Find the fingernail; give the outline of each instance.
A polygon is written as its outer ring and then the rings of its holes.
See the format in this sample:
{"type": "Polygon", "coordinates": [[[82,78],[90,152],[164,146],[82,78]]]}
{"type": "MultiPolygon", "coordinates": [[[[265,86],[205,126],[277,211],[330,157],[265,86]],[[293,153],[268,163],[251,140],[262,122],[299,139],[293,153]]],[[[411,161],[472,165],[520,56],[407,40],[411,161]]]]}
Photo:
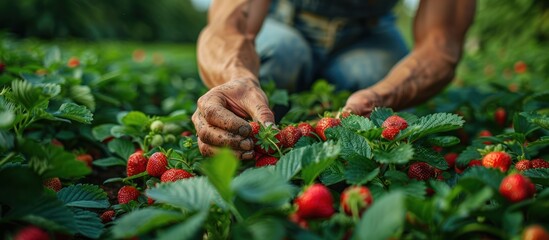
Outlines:
{"type": "Polygon", "coordinates": [[[253,159],[254,155],[254,151],[249,151],[242,153],[241,158],[244,160],[248,160],[253,159]]]}
{"type": "Polygon", "coordinates": [[[239,130],[239,135],[242,136],[246,137],[250,134],[251,130],[251,127],[248,125],[243,125],[239,128],[238,132],[239,130]]]}
{"type": "Polygon", "coordinates": [[[252,139],[248,138],[247,138],[243,140],[241,140],[239,145],[242,150],[249,150],[253,149],[253,143],[252,139]]]}

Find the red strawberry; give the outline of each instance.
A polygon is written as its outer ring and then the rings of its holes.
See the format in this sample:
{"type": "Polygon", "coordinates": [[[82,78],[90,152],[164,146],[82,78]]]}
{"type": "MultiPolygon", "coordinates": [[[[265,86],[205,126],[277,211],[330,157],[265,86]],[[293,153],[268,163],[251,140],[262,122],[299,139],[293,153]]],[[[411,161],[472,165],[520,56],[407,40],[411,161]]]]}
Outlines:
{"type": "Polygon", "coordinates": [[[249,126],[250,125],[252,129],[251,134],[250,134],[253,139],[255,139],[255,136],[258,134],[261,127],[261,125],[257,122],[249,122],[249,126]]]}
{"type": "Polygon", "coordinates": [[[468,167],[478,166],[482,166],[482,161],[480,160],[471,160],[468,165],[468,167]]]}
{"type": "Polygon", "coordinates": [[[194,134],[190,131],[183,131],[181,134],[182,137],[189,137],[193,135],[194,134]]]}
{"type": "Polygon", "coordinates": [[[509,175],[503,179],[500,185],[499,190],[500,194],[507,199],[512,202],[519,202],[532,197],[535,193],[535,187],[533,183],[526,177],[517,173],[509,175]]]}
{"type": "Polygon", "coordinates": [[[514,69],[515,73],[520,74],[524,73],[526,72],[528,67],[527,68],[527,64],[522,61],[517,61],[514,65],[514,69]]]}
{"type": "Polygon", "coordinates": [[[386,139],[389,140],[394,140],[397,135],[399,134],[400,130],[395,128],[387,128],[383,129],[381,136],[386,139]]]}
{"type": "Polygon", "coordinates": [[[150,176],[159,177],[167,170],[168,163],[167,158],[162,152],[154,152],[150,157],[148,162],[147,163],[146,170],[150,176]]]}
{"type": "Polygon", "coordinates": [[[415,162],[410,165],[408,172],[408,176],[410,179],[423,180],[427,180],[435,176],[435,171],[433,167],[428,164],[424,162],[415,162]]]}
{"type": "Polygon", "coordinates": [[[324,141],[328,140],[327,139],[325,135],[325,130],[329,128],[337,126],[340,124],[340,120],[335,118],[325,117],[323,118],[321,118],[317,123],[315,127],[315,133],[324,141]]]}
{"type": "Polygon", "coordinates": [[[100,217],[100,219],[101,219],[103,223],[107,223],[112,221],[114,219],[115,215],[115,211],[113,210],[108,210],[104,212],[103,212],[100,217]]]}
{"type": "Polygon", "coordinates": [[[56,192],[60,191],[62,187],[62,184],[59,178],[55,177],[53,178],[45,179],[43,182],[44,187],[48,188],[56,192]]]}
{"type": "Polygon", "coordinates": [[[353,214],[352,210],[354,205],[355,208],[360,217],[364,211],[371,206],[373,202],[373,198],[368,188],[363,186],[352,186],[345,189],[342,193],[340,197],[340,203],[344,211],[348,216],[352,216],[353,214]]]}
{"type": "Polygon", "coordinates": [[[63,148],[64,146],[64,144],[62,142],[55,138],[51,139],[51,144],[55,146],[57,146],[63,148]]]}
{"type": "Polygon", "coordinates": [[[87,166],[91,168],[92,166],[93,158],[90,154],[84,153],[76,156],[76,159],[85,163],[86,163],[87,166]]]}
{"type": "Polygon", "coordinates": [[[47,232],[36,226],[27,226],[18,231],[16,235],[15,235],[13,239],[16,240],[47,240],[51,239],[47,232]]]}
{"type": "Polygon", "coordinates": [[[531,162],[531,168],[549,168],[549,162],[539,158],[540,159],[533,159],[531,162]]]}
{"type": "Polygon", "coordinates": [[[119,204],[125,204],[133,200],[137,200],[140,194],[140,193],[135,187],[131,186],[124,186],[118,191],[118,195],[117,197],[119,204]]]}
{"type": "Polygon", "coordinates": [[[438,146],[432,146],[432,149],[437,152],[440,152],[444,149],[442,147],[438,146]]]}
{"type": "Polygon", "coordinates": [[[443,172],[444,172],[443,170],[436,168],[434,168],[435,175],[436,179],[440,180],[444,180],[443,172]]]}
{"type": "Polygon", "coordinates": [[[308,227],[308,222],[304,219],[300,218],[298,214],[297,213],[293,213],[289,215],[289,219],[290,221],[295,223],[302,228],[307,229],[308,227]]]}
{"type": "Polygon", "coordinates": [[[0,74],[1,74],[5,71],[5,67],[6,65],[4,63],[0,62],[0,74]]]}
{"type": "Polygon", "coordinates": [[[136,152],[130,155],[127,162],[127,176],[129,177],[143,172],[146,171],[147,163],[147,158],[144,156],[143,151],[136,151],[136,152]]]}
{"type": "Polygon", "coordinates": [[[277,163],[278,159],[278,158],[271,156],[267,155],[263,155],[257,159],[255,165],[257,167],[261,167],[265,166],[274,165],[277,163]]]}
{"type": "Polygon", "coordinates": [[[531,225],[525,228],[521,239],[524,240],[549,240],[549,233],[541,225],[535,224],[536,225],[531,225]]]}
{"type": "Polygon", "coordinates": [[[491,168],[497,168],[501,170],[502,172],[506,172],[509,168],[511,164],[511,156],[505,152],[499,151],[495,151],[497,152],[491,152],[484,156],[482,160],[482,164],[484,167],[491,168]]]}
{"type": "MultiPolygon", "coordinates": [[[[492,136],[492,133],[490,131],[486,130],[483,130],[479,132],[479,136],[482,137],[487,137],[492,136]]],[[[490,141],[486,141],[484,142],[483,143],[483,144],[488,145],[492,144],[491,143],[490,141]]]]}
{"type": "Polygon", "coordinates": [[[504,126],[506,122],[507,114],[505,109],[501,107],[500,107],[495,110],[494,117],[495,122],[501,127],[503,127],[504,126]]]}
{"type": "Polygon", "coordinates": [[[333,199],[331,194],[327,187],[321,184],[314,184],[309,187],[294,200],[297,207],[297,214],[300,219],[322,219],[331,217],[335,211],[333,205],[333,199]]]}
{"type": "Polygon", "coordinates": [[[302,122],[298,124],[297,128],[301,131],[302,135],[303,136],[314,137],[315,130],[312,126],[312,125],[306,122],[302,122]]]}
{"type": "Polygon", "coordinates": [[[71,57],[67,62],[67,66],[71,68],[74,68],[79,66],[80,64],[80,62],[78,58],[76,57],[71,57]]]}
{"type": "Polygon", "coordinates": [[[150,205],[154,204],[155,200],[149,197],[148,196],[147,201],[148,205],[150,205]]]}
{"type": "Polygon", "coordinates": [[[452,153],[446,153],[448,154],[444,155],[444,159],[445,159],[449,167],[452,168],[455,166],[456,159],[457,159],[459,155],[456,153],[450,152],[452,153]]]}
{"type": "Polygon", "coordinates": [[[515,169],[520,170],[518,171],[523,171],[527,170],[531,168],[531,161],[527,160],[522,160],[518,161],[515,165],[515,169]]]}
{"type": "Polygon", "coordinates": [[[407,128],[408,124],[407,124],[406,120],[401,117],[396,115],[392,115],[385,120],[382,125],[383,128],[395,128],[399,130],[403,130],[407,128]]]}
{"type": "Polygon", "coordinates": [[[281,130],[276,136],[282,146],[286,148],[292,148],[302,136],[302,132],[296,127],[291,125],[288,125],[288,126],[281,130]]]}
{"type": "Polygon", "coordinates": [[[174,182],[178,180],[192,177],[194,176],[190,173],[182,169],[170,169],[166,171],[161,175],[161,182],[174,182]]]}

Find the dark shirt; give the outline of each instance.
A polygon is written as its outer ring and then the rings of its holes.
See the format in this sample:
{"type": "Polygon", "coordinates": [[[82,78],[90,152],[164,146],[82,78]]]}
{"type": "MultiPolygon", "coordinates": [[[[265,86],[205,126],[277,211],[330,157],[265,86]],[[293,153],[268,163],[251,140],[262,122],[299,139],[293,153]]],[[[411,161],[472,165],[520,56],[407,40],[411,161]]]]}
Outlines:
{"type": "Polygon", "coordinates": [[[341,17],[350,18],[378,18],[387,15],[396,4],[398,0],[287,0],[292,3],[297,11],[305,11],[331,18],[341,17]]]}

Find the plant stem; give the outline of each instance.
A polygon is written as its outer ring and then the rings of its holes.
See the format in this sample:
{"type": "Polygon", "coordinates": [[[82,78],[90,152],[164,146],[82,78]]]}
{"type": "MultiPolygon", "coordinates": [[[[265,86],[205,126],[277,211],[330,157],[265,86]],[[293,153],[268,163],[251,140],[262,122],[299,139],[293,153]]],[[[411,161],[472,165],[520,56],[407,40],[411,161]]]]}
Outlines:
{"type": "Polygon", "coordinates": [[[14,155],[15,156],[16,153],[15,152],[11,152],[1,160],[0,161],[0,166],[1,166],[11,159],[14,155]]]}

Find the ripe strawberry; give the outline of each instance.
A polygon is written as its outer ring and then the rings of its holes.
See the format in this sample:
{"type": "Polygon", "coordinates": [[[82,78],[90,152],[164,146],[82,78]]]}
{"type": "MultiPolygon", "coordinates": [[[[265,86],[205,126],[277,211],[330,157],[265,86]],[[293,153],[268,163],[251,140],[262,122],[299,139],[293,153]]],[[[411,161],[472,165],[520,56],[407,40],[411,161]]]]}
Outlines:
{"type": "MultiPolygon", "coordinates": [[[[487,137],[492,136],[492,133],[488,130],[483,130],[479,132],[479,137],[487,137]]],[[[483,144],[488,145],[493,144],[489,141],[485,141],[484,143],[483,141],[483,144]]]]}
{"type": "Polygon", "coordinates": [[[540,159],[533,159],[531,162],[531,168],[549,168],[549,162],[544,160],[545,159],[538,158],[540,159]]]}
{"type": "Polygon", "coordinates": [[[34,226],[30,225],[23,228],[17,232],[13,239],[16,240],[48,240],[51,238],[50,237],[47,232],[36,226],[34,226]]]}
{"type": "Polygon", "coordinates": [[[74,68],[79,66],[80,64],[80,62],[78,58],[76,57],[71,57],[67,62],[67,66],[70,68],[74,68]]]}
{"type": "Polygon", "coordinates": [[[460,174],[464,171],[466,170],[464,169],[476,166],[482,166],[482,161],[480,160],[471,160],[466,167],[466,168],[460,169],[457,164],[456,164],[454,168],[456,173],[460,174]]]}
{"type": "Polygon", "coordinates": [[[123,186],[118,192],[117,198],[120,205],[121,204],[126,204],[131,201],[133,200],[137,200],[140,194],[140,193],[135,187],[131,186],[123,186]]]}
{"type": "Polygon", "coordinates": [[[324,141],[328,140],[327,139],[325,135],[325,130],[329,128],[337,126],[340,124],[340,120],[335,118],[327,117],[323,117],[325,118],[321,118],[317,123],[315,127],[315,133],[324,141]]]}
{"type": "Polygon", "coordinates": [[[194,176],[190,173],[182,169],[169,169],[162,174],[161,178],[161,182],[174,182],[178,180],[192,177],[194,176]]]}
{"type": "Polygon", "coordinates": [[[290,221],[295,223],[299,226],[304,229],[308,229],[308,222],[304,219],[300,218],[298,214],[297,213],[293,213],[289,215],[289,219],[290,221]]]}
{"type": "Polygon", "coordinates": [[[381,136],[386,139],[389,140],[394,140],[397,135],[399,134],[400,130],[396,128],[387,128],[383,129],[381,136]]]}
{"type": "Polygon", "coordinates": [[[45,179],[43,182],[43,186],[52,190],[56,192],[60,191],[62,187],[62,184],[59,178],[55,177],[53,178],[45,179]]]}
{"type": "Polygon", "coordinates": [[[444,172],[443,170],[436,168],[434,168],[435,176],[437,180],[444,180],[443,172],[444,172]]]}
{"type": "Polygon", "coordinates": [[[129,177],[143,172],[146,171],[147,163],[147,158],[143,155],[143,151],[137,151],[135,152],[129,156],[127,163],[127,176],[129,177]]]}
{"type": "Polygon", "coordinates": [[[192,136],[192,132],[190,131],[183,131],[181,134],[182,137],[188,137],[192,136]]]}
{"type": "Polygon", "coordinates": [[[108,210],[104,212],[103,212],[100,217],[100,219],[101,219],[103,223],[107,223],[112,221],[114,219],[115,215],[115,211],[113,210],[108,210]]]}
{"type": "Polygon", "coordinates": [[[407,128],[408,124],[407,124],[406,120],[401,117],[396,115],[392,115],[385,120],[382,125],[383,128],[395,128],[399,130],[403,130],[407,128]]]}
{"type": "Polygon", "coordinates": [[[5,67],[6,65],[4,63],[0,62],[0,74],[1,74],[5,71],[5,67]]]}
{"type": "Polygon", "coordinates": [[[517,61],[514,65],[514,69],[515,73],[520,74],[525,73],[527,70],[527,64],[522,61],[517,61]]]}
{"type": "Polygon", "coordinates": [[[85,163],[86,163],[87,166],[91,168],[92,166],[93,158],[90,154],[84,153],[76,156],[76,159],[85,163]]]}
{"type": "Polygon", "coordinates": [[[526,177],[518,173],[514,173],[505,177],[500,184],[499,191],[501,195],[510,201],[514,203],[519,202],[532,197],[535,193],[535,187],[533,183],[526,177]]]}
{"type": "Polygon", "coordinates": [[[495,110],[494,117],[495,122],[501,127],[503,127],[504,126],[506,122],[507,114],[505,109],[501,107],[500,107],[495,110]]]}
{"type": "Polygon", "coordinates": [[[159,177],[167,170],[168,163],[167,158],[162,152],[154,152],[150,157],[148,162],[147,163],[146,170],[150,176],[159,177]]]}
{"type": "Polygon", "coordinates": [[[511,156],[505,152],[499,151],[495,151],[497,152],[491,152],[484,156],[482,160],[482,164],[484,167],[491,168],[497,168],[501,170],[502,172],[506,172],[509,168],[511,164],[511,156]]]}
{"type": "Polygon", "coordinates": [[[64,148],[64,144],[62,142],[55,138],[51,139],[51,144],[55,146],[57,146],[63,148],[64,148]]]}
{"type": "Polygon", "coordinates": [[[435,151],[440,153],[443,149],[443,147],[437,146],[432,146],[432,149],[435,151]]]}
{"type": "Polygon", "coordinates": [[[515,169],[520,170],[518,171],[523,171],[527,170],[531,168],[531,161],[527,160],[522,160],[518,161],[515,165],[515,169]]]}
{"type": "Polygon", "coordinates": [[[444,155],[444,159],[445,159],[449,167],[452,168],[455,166],[456,159],[457,159],[459,155],[456,153],[451,152],[444,155]]]}
{"type": "Polygon", "coordinates": [[[255,135],[256,136],[258,134],[261,127],[259,123],[257,122],[249,122],[250,127],[251,125],[252,130],[250,136],[251,134],[252,139],[256,139],[255,135]]]}
{"type": "Polygon", "coordinates": [[[335,211],[333,205],[333,199],[331,194],[327,187],[321,184],[314,184],[309,187],[294,200],[297,207],[297,214],[300,219],[322,219],[331,217],[335,211]]]}
{"type": "Polygon", "coordinates": [[[433,167],[428,164],[424,162],[415,162],[410,165],[408,172],[408,176],[410,179],[423,180],[427,180],[435,176],[435,171],[433,167]]]}
{"type": "Polygon", "coordinates": [[[250,126],[252,127],[251,137],[255,145],[254,149],[256,153],[261,154],[266,154],[270,155],[274,154],[281,145],[279,140],[280,136],[278,136],[279,131],[274,125],[266,126],[261,125],[256,122],[250,122],[250,126]]]}
{"type": "Polygon", "coordinates": [[[345,189],[342,193],[340,197],[340,203],[345,213],[349,216],[353,215],[352,209],[355,208],[357,212],[355,212],[361,216],[364,211],[371,206],[373,202],[373,198],[368,188],[363,186],[352,186],[345,189]]]}
{"type": "Polygon", "coordinates": [[[303,136],[314,137],[315,130],[312,126],[312,125],[306,122],[302,122],[298,124],[297,128],[301,131],[302,135],[303,136]]]}
{"type": "Polygon", "coordinates": [[[279,159],[273,156],[265,155],[263,155],[257,159],[255,165],[257,167],[261,167],[265,166],[274,165],[277,163],[278,160],[279,159]]]}
{"type": "Polygon", "coordinates": [[[296,127],[291,125],[288,125],[288,126],[281,130],[276,136],[282,146],[286,148],[292,148],[302,136],[302,132],[296,127]]]}
{"type": "Polygon", "coordinates": [[[541,226],[542,225],[534,224],[536,225],[531,225],[525,228],[523,233],[522,236],[522,240],[549,240],[549,234],[546,229],[541,226]]]}

